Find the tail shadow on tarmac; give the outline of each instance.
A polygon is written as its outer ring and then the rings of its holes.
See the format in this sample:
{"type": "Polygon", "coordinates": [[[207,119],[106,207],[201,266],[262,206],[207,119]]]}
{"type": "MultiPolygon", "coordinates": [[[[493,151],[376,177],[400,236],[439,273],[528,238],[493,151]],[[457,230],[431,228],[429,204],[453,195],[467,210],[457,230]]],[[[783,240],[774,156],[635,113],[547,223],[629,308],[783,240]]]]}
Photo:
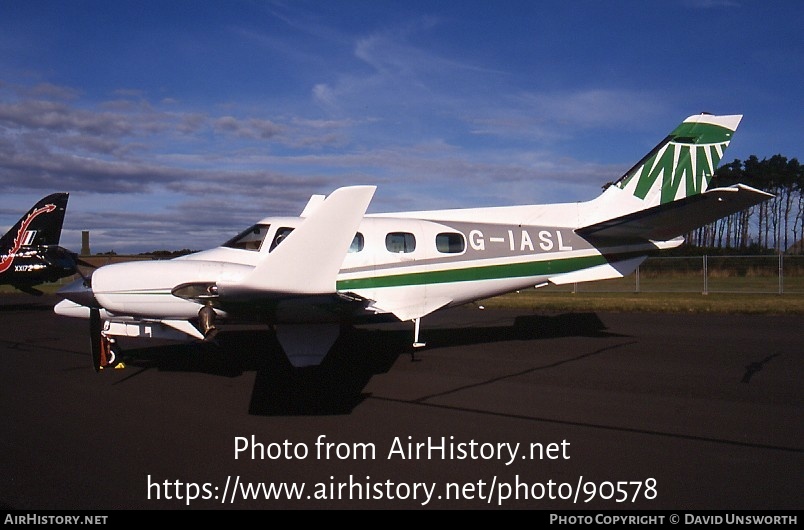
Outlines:
{"type": "MultiPolygon", "coordinates": [[[[272,332],[268,330],[219,332],[214,344],[204,343],[159,346],[124,351],[122,360],[130,366],[163,371],[199,372],[228,377],[236,377],[247,371],[255,371],[256,375],[249,408],[249,414],[269,416],[300,415],[333,415],[348,414],[369,395],[362,391],[373,376],[388,371],[400,355],[413,355],[412,333],[408,326],[393,329],[356,327],[345,329],[322,364],[314,367],[295,368],[289,364],[272,332]]],[[[550,316],[532,315],[520,316],[499,325],[476,327],[452,325],[426,331],[428,350],[439,347],[482,344],[520,340],[538,340],[571,336],[600,337],[612,336],[595,313],[569,313],[550,316]]],[[[140,370],[120,382],[137,376],[140,370]]]]}

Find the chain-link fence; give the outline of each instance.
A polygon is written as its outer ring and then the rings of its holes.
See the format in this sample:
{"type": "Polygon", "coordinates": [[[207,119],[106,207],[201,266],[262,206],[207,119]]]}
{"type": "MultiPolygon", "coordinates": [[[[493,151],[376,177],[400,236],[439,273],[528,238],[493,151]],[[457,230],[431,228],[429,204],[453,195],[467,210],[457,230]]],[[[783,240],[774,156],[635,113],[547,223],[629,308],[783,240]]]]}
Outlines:
{"type": "Polygon", "coordinates": [[[634,273],[623,278],[575,284],[566,286],[576,292],[689,292],[712,293],[755,293],[804,294],[804,256],[766,255],[726,256],[703,256],[691,257],[648,257],[634,273]]]}

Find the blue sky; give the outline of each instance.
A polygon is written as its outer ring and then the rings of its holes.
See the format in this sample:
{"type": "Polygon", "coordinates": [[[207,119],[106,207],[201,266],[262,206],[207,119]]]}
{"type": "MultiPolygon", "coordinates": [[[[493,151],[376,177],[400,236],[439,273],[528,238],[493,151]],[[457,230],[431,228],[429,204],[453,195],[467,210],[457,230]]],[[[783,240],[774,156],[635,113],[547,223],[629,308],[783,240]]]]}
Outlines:
{"type": "Polygon", "coordinates": [[[801,27],[804,4],[798,1],[687,0],[655,1],[333,1],[194,1],[0,0],[0,228],[5,232],[38,198],[55,191],[71,192],[62,245],[79,250],[82,230],[90,230],[92,251],[121,253],[214,247],[265,215],[298,215],[310,195],[352,184],[377,184],[370,212],[590,200],[604,183],[616,179],[687,116],[701,112],[745,115],[725,160],[781,155],[801,160],[804,143],[804,39],[801,27]]]}

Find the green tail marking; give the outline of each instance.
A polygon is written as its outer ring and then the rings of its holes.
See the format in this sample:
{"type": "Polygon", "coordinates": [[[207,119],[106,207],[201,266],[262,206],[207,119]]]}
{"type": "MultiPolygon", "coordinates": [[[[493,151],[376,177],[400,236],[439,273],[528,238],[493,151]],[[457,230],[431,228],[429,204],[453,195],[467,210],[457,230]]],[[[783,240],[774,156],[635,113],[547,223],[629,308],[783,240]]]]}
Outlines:
{"type": "Polygon", "coordinates": [[[734,132],[727,128],[705,123],[684,123],[678,127],[658,146],[646,157],[626,174],[617,184],[621,189],[632,187],[634,196],[644,200],[655,184],[661,174],[661,204],[675,200],[677,192],[683,181],[686,196],[694,195],[705,191],[734,132]],[[636,178],[636,183],[631,182],[636,178]]]}

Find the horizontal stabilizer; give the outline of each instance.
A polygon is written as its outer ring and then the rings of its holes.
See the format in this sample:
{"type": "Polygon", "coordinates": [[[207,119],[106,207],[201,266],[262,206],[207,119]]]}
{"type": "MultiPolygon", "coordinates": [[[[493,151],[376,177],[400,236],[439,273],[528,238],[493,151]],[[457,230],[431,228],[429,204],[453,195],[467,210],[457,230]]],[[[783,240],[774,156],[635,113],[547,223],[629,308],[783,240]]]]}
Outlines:
{"type": "Polygon", "coordinates": [[[588,240],[614,242],[651,241],[666,241],[686,234],[700,227],[769,199],[772,195],[748,186],[739,184],[729,187],[712,189],[700,194],[690,196],[633,213],[577,229],[576,233],[588,240]]]}

